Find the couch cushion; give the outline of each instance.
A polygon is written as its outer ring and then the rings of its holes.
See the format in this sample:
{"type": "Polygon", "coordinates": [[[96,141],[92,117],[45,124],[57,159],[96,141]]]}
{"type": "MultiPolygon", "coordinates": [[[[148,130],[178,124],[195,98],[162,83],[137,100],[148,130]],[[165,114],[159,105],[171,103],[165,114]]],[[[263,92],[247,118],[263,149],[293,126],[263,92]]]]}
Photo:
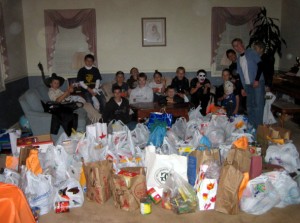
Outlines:
{"type": "Polygon", "coordinates": [[[44,112],[44,111],[43,107],[41,103],[41,99],[39,95],[35,89],[29,89],[25,94],[25,98],[29,106],[32,111],[40,112],[44,112]]]}

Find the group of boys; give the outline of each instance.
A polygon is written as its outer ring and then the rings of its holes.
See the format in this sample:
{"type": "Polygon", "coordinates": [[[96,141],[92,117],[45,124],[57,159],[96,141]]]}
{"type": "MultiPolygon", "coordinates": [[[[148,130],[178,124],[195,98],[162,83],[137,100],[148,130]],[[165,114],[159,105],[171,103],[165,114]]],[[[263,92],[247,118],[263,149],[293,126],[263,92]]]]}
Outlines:
{"type": "MultiPolygon", "coordinates": [[[[137,68],[132,68],[130,72],[132,76],[125,82],[125,74],[121,71],[116,72],[116,83],[112,85],[113,97],[106,103],[105,97],[100,87],[101,76],[99,70],[93,65],[95,60],[93,55],[89,54],[84,58],[85,66],[80,69],[78,73],[77,80],[82,88],[84,101],[93,105],[101,114],[104,122],[108,122],[114,119],[118,119],[126,123],[130,123],[130,109],[129,104],[144,102],[153,102],[154,96],[153,90],[147,84],[147,75],[144,73],[139,73],[137,68]]],[[[255,127],[262,123],[264,103],[265,87],[270,88],[272,85],[272,76],[274,72],[274,60],[270,60],[270,57],[264,54],[264,47],[260,42],[255,45],[256,52],[252,49],[245,48],[241,39],[236,38],[232,42],[233,49],[226,52],[227,56],[232,62],[229,68],[235,87],[242,99],[242,104],[246,102],[247,111],[249,118],[249,122],[255,127]],[[239,56],[235,55],[237,51],[239,56]]],[[[210,82],[206,77],[206,70],[199,70],[196,77],[192,79],[190,85],[188,80],[185,76],[185,71],[184,67],[178,67],[176,71],[176,77],[173,78],[171,85],[166,88],[166,95],[159,98],[159,102],[167,103],[190,102],[195,106],[202,105],[201,113],[205,115],[207,106],[210,99],[210,82]]],[[[52,94],[51,100],[61,102],[71,95],[73,91],[71,85],[65,93],[61,91],[53,96],[53,92],[60,87],[53,84],[48,92],[52,94]]]]}

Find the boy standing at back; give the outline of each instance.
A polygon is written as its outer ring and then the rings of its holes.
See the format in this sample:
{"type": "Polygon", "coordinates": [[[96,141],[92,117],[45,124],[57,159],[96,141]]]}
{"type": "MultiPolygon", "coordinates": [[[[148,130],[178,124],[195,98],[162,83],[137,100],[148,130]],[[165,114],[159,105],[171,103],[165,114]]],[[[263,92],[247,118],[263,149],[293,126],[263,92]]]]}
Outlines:
{"type": "Polygon", "coordinates": [[[98,69],[94,66],[94,61],[95,59],[93,55],[89,54],[84,57],[85,66],[83,67],[78,71],[77,80],[80,84],[80,85],[83,89],[84,97],[87,102],[92,103],[95,108],[101,113],[103,113],[106,102],[105,96],[100,88],[100,82],[102,78],[98,69]]]}

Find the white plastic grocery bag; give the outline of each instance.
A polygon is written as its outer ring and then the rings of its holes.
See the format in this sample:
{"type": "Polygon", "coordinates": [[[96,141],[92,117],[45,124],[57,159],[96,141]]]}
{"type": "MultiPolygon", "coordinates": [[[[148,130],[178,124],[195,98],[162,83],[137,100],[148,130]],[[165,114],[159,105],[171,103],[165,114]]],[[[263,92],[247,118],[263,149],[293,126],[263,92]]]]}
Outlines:
{"type": "Polygon", "coordinates": [[[41,174],[37,175],[37,176],[30,171],[26,171],[26,176],[27,184],[25,188],[25,194],[28,201],[32,209],[34,207],[39,207],[40,209],[40,215],[43,215],[49,212],[52,208],[53,200],[53,196],[54,192],[51,180],[52,180],[50,175],[45,175],[41,174]]]}
{"type": "Polygon", "coordinates": [[[265,103],[263,117],[263,123],[269,125],[276,123],[276,120],[273,115],[271,110],[271,106],[274,102],[276,100],[276,96],[271,92],[266,92],[265,99],[266,97],[265,103]]]}
{"type": "Polygon", "coordinates": [[[240,208],[245,212],[250,214],[259,215],[267,212],[268,211],[280,202],[280,197],[278,193],[275,189],[268,177],[262,175],[249,181],[246,188],[243,192],[242,199],[241,197],[240,204],[240,208]]]}
{"type": "Polygon", "coordinates": [[[268,177],[275,189],[278,193],[281,200],[280,201],[276,206],[277,207],[281,208],[294,204],[299,204],[300,202],[300,189],[297,184],[286,172],[287,171],[278,172],[280,171],[274,171],[270,172],[263,174],[268,177]]]}
{"type": "Polygon", "coordinates": [[[283,167],[289,172],[293,172],[300,168],[300,164],[299,155],[297,149],[293,143],[286,143],[288,144],[280,145],[273,145],[269,146],[266,152],[265,161],[272,164],[279,165],[283,167]]]}
{"type": "Polygon", "coordinates": [[[100,123],[99,122],[89,125],[86,126],[86,136],[89,137],[94,137],[96,140],[96,142],[101,143],[104,147],[107,143],[107,124],[105,123],[100,123]]]}
{"type": "Polygon", "coordinates": [[[70,178],[60,185],[56,190],[53,205],[55,208],[55,202],[65,201],[69,201],[69,208],[81,207],[83,205],[84,201],[84,196],[82,188],[80,184],[77,180],[70,178]]]}
{"type": "Polygon", "coordinates": [[[170,170],[172,169],[180,175],[184,180],[188,181],[187,176],[187,157],[179,155],[174,154],[170,155],[160,155],[155,153],[155,147],[153,146],[147,146],[145,149],[145,165],[147,172],[146,176],[147,182],[147,187],[161,187],[165,182],[168,176],[170,170]]]}

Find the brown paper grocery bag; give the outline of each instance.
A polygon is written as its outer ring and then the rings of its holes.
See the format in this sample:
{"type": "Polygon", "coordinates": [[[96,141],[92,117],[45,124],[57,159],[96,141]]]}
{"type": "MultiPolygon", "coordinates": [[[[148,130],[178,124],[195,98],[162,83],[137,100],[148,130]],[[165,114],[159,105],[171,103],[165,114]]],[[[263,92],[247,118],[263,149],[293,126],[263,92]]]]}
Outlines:
{"type": "Polygon", "coordinates": [[[140,206],[140,199],[146,196],[147,196],[146,179],[145,175],[144,168],[136,167],[129,167],[127,168],[120,169],[135,173],[138,175],[126,179],[126,177],[122,175],[113,175],[111,180],[112,190],[114,201],[115,206],[123,210],[129,211],[133,211],[139,208],[140,206]]]}
{"type": "Polygon", "coordinates": [[[224,165],[221,170],[220,178],[217,192],[216,199],[215,210],[224,213],[233,215],[239,213],[239,200],[238,196],[239,188],[243,178],[243,176],[242,172],[235,167],[232,163],[225,161],[224,165]]]}
{"type": "Polygon", "coordinates": [[[206,150],[199,151],[201,150],[196,150],[190,153],[188,157],[188,165],[187,170],[188,180],[191,185],[194,185],[196,180],[196,176],[198,175],[200,169],[200,165],[201,165],[206,161],[211,160],[215,160],[219,162],[220,164],[220,156],[219,149],[206,149],[206,150]]]}
{"type": "Polygon", "coordinates": [[[229,150],[226,160],[227,161],[234,164],[236,168],[242,172],[242,173],[246,172],[250,172],[251,158],[251,154],[249,150],[234,149],[230,149],[232,150],[229,150]]]}
{"type": "Polygon", "coordinates": [[[111,196],[110,180],[112,172],[112,162],[105,160],[104,161],[100,161],[88,163],[84,163],[83,167],[86,180],[87,193],[86,194],[88,199],[94,201],[95,201],[100,204],[102,204],[108,200],[111,196]]]}

